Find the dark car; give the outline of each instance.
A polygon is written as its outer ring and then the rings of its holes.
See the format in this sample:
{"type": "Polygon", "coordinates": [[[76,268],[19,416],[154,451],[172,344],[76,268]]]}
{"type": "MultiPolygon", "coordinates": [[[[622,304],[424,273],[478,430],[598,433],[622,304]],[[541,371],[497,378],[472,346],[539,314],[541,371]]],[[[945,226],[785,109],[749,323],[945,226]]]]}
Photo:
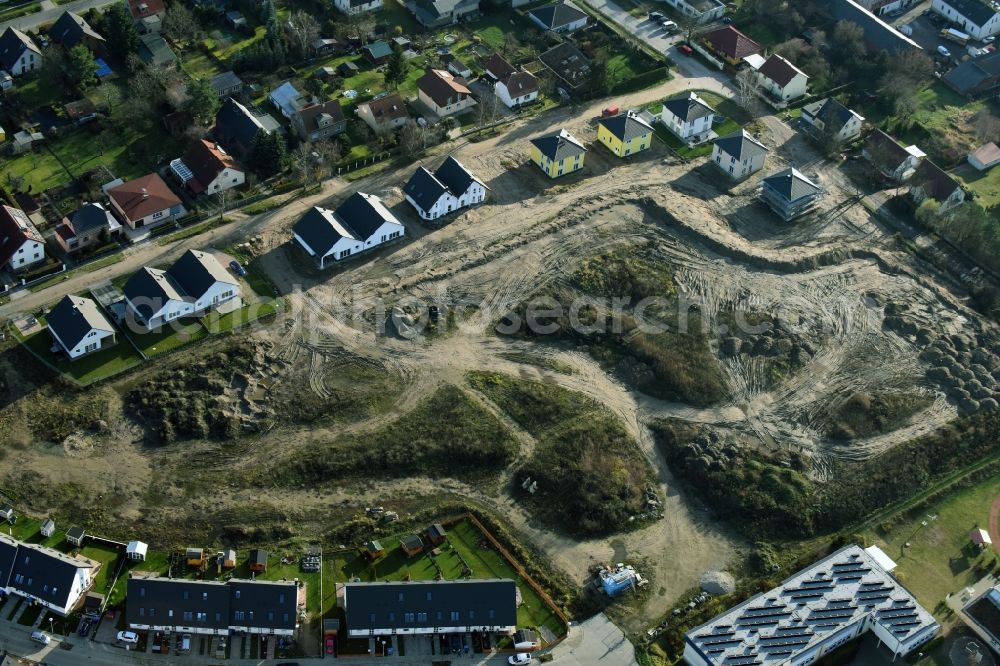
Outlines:
{"type": "Polygon", "coordinates": [[[229,266],[233,273],[240,277],[246,277],[247,273],[246,269],[241,265],[239,261],[234,260],[230,262],[229,266]]]}
{"type": "Polygon", "coordinates": [[[665,17],[662,13],[655,11],[648,13],[648,18],[650,21],[657,22],[665,18],[665,17]]]}
{"type": "Polygon", "coordinates": [[[727,24],[732,24],[733,20],[730,16],[725,16],[722,20],[723,23],[729,25],[727,24]]]}
{"type": "Polygon", "coordinates": [[[89,634],[92,622],[88,619],[81,620],[80,626],[78,630],[78,636],[85,637],[89,634]]]}

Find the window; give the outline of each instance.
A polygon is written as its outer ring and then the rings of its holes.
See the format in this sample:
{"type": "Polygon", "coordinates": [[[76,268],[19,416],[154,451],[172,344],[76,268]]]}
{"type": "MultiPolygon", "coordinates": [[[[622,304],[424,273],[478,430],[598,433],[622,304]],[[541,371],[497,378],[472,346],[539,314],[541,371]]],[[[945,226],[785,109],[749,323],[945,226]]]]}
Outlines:
{"type": "Polygon", "coordinates": [[[172,618],[173,616],[173,609],[168,609],[168,618],[172,618]]]}
{"type": "Polygon", "coordinates": [[[425,612],[419,612],[421,613],[417,613],[417,622],[421,623],[422,624],[426,624],[428,620],[428,614],[425,612]]]}
{"type": "Polygon", "coordinates": [[[145,587],[141,587],[139,591],[139,596],[143,598],[144,598],[146,594],[146,590],[145,587]]]}
{"type": "Polygon", "coordinates": [[[201,622],[207,621],[207,613],[203,612],[198,612],[196,615],[196,619],[201,622]]]}
{"type": "Polygon", "coordinates": [[[139,615],[140,617],[144,617],[145,615],[145,609],[144,607],[140,607],[139,610],[139,615]]]}
{"type": "Polygon", "coordinates": [[[234,595],[236,599],[239,599],[241,594],[241,592],[240,590],[236,590],[234,595]]]}
{"type": "Polygon", "coordinates": [[[404,594],[405,593],[402,592],[398,593],[398,600],[399,602],[403,602],[404,600],[404,594]]]}
{"type": "Polygon", "coordinates": [[[469,613],[469,618],[470,620],[474,620],[475,618],[475,612],[474,610],[470,610],[469,613]]]}
{"type": "Polygon", "coordinates": [[[490,609],[488,613],[488,616],[491,620],[495,618],[495,610],[491,609],[490,609]]]}
{"type": "Polygon", "coordinates": [[[428,591],[426,594],[426,599],[427,601],[431,601],[432,599],[432,592],[428,591]]]}
{"type": "Polygon", "coordinates": [[[202,595],[202,599],[203,601],[207,601],[208,599],[208,594],[207,592],[203,592],[202,595]]]}
{"type": "Polygon", "coordinates": [[[150,608],[149,611],[149,617],[151,618],[155,616],[155,608],[150,608]]]}
{"type": "Polygon", "coordinates": [[[234,619],[237,621],[243,621],[245,616],[244,611],[236,611],[234,614],[234,619]]]}
{"type": "Polygon", "coordinates": [[[268,611],[267,618],[269,622],[273,622],[274,616],[274,612],[272,611],[268,611]]]}
{"type": "Polygon", "coordinates": [[[377,620],[376,619],[375,613],[370,613],[369,618],[370,622],[373,623],[377,620]]]}
{"type": "Polygon", "coordinates": [[[450,614],[450,619],[453,621],[459,621],[460,617],[460,613],[457,611],[451,611],[450,614]]]}
{"type": "Polygon", "coordinates": [[[411,624],[415,622],[415,614],[411,612],[407,612],[409,613],[404,613],[404,622],[407,623],[411,623],[411,624]]]}
{"type": "Polygon", "coordinates": [[[395,613],[393,612],[389,612],[388,615],[388,619],[390,622],[394,622],[395,620],[395,613]]]}
{"type": "Polygon", "coordinates": [[[285,595],[284,593],[280,593],[279,596],[279,604],[284,604],[285,602],[285,595]]]}
{"type": "Polygon", "coordinates": [[[183,618],[185,621],[189,621],[193,619],[193,612],[191,611],[184,611],[183,614],[183,618]]]}
{"type": "Polygon", "coordinates": [[[152,216],[153,220],[163,216],[164,215],[164,211],[159,211],[155,213],[152,216]]]}

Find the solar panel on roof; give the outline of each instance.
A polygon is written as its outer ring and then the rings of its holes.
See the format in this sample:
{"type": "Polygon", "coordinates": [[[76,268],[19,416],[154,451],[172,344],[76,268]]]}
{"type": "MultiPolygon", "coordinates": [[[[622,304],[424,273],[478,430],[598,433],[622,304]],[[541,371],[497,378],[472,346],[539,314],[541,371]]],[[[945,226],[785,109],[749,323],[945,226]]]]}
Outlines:
{"type": "Polygon", "coordinates": [[[752,627],[757,626],[762,626],[773,625],[778,624],[780,620],[776,618],[765,618],[760,620],[747,621],[741,622],[741,624],[752,627]]]}
{"type": "Polygon", "coordinates": [[[790,596],[791,598],[796,600],[814,598],[822,598],[825,594],[822,592],[800,592],[790,596]]]}
{"type": "Polygon", "coordinates": [[[734,645],[742,643],[742,639],[738,639],[726,638],[728,639],[709,641],[702,641],[701,644],[703,646],[721,646],[734,645]]]}
{"type": "Polygon", "coordinates": [[[891,622],[887,624],[895,629],[898,628],[918,625],[922,623],[918,620],[911,620],[903,622],[891,622]]]}
{"type": "Polygon", "coordinates": [[[880,619],[890,619],[900,617],[916,617],[915,609],[911,608],[905,608],[901,609],[888,611],[879,611],[878,615],[880,619]]]}
{"type": "Polygon", "coordinates": [[[752,609],[745,612],[740,618],[754,618],[787,615],[791,614],[791,612],[786,606],[782,605],[783,606],[764,609],[752,609]],[[767,611],[765,612],[752,612],[754,611],[767,611]]]}

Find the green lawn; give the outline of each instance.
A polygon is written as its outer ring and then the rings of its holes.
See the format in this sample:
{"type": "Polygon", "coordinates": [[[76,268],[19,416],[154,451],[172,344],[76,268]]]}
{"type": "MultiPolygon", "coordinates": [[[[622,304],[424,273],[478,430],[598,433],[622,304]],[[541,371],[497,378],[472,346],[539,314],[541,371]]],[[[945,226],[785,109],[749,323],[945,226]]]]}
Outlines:
{"type": "MultiPolygon", "coordinates": [[[[749,121],[749,117],[736,103],[715,93],[703,90],[694,90],[702,99],[716,110],[717,116],[726,118],[724,122],[716,124],[712,129],[720,136],[724,136],[738,130],[742,125],[749,121]]],[[[671,148],[682,158],[689,159],[711,153],[713,146],[711,142],[702,143],[692,148],[679,139],[662,124],[658,122],[653,125],[656,136],[671,148]]],[[[659,117],[662,110],[663,100],[649,104],[646,108],[659,117]]]]}
{"type": "Polygon", "coordinates": [[[899,564],[895,573],[925,607],[931,610],[950,593],[958,592],[981,577],[973,571],[973,565],[979,562],[990,562],[997,554],[989,550],[983,555],[970,549],[969,534],[976,527],[987,529],[991,503],[1000,493],[1000,475],[961,491],[938,504],[909,518],[901,518],[886,534],[880,528],[867,536],[899,564]]]}
{"type": "Polygon", "coordinates": [[[343,582],[358,578],[364,581],[389,580],[435,580],[439,569],[444,580],[462,579],[466,573],[473,578],[509,578],[516,581],[521,592],[523,603],[518,609],[518,627],[545,626],[557,636],[565,635],[566,629],[557,616],[537,594],[492,547],[485,547],[484,537],[471,522],[462,521],[449,528],[447,542],[440,547],[441,554],[435,557],[426,551],[414,557],[407,557],[399,547],[399,535],[379,539],[387,554],[371,563],[357,551],[337,553],[334,557],[336,581],[343,582]]]}
{"type": "Polygon", "coordinates": [[[196,321],[188,321],[188,323],[177,330],[169,326],[162,327],[160,331],[141,334],[130,332],[127,334],[143,352],[147,357],[151,357],[162,354],[205,337],[207,333],[203,327],[196,321]]]}
{"type": "Polygon", "coordinates": [[[93,590],[98,593],[111,596],[107,600],[110,605],[124,600],[125,580],[119,580],[113,591],[108,589],[115,572],[116,562],[119,556],[119,551],[108,546],[95,544],[91,541],[86,543],[80,552],[84,556],[103,563],[95,579],[93,590]]]}
{"type": "Polygon", "coordinates": [[[971,165],[965,164],[958,168],[953,175],[959,178],[964,185],[975,193],[978,198],[978,203],[984,207],[989,208],[1000,204],[1000,165],[983,172],[975,170],[971,165]]]}
{"type": "Polygon", "coordinates": [[[31,3],[27,5],[23,5],[9,9],[0,12],[0,22],[4,22],[40,11],[41,7],[41,3],[31,3]]]}
{"type": "Polygon", "coordinates": [[[50,351],[52,340],[50,334],[44,330],[23,340],[22,343],[36,355],[60,373],[66,375],[82,385],[86,385],[107,377],[116,375],[139,364],[141,359],[131,346],[119,336],[116,345],[72,361],[65,359],[57,359],[50,351]]]}
{"type": "Polygon", "coordinates": [[[274,314],[284,309],[284,302],[281,298],[269,301],[250,303],[237,310],[223,315],[213,312],[202,318],[201,322],[207,332],[211,334],[223,333],[234,329],[274,314]]]}
{"type": "Polygon", "coordinates": [[[189,77],[199,79],[209,79],[223,71],[218,65],[214,59],[210,57],[197,45],[191,45],[190,47],[179,51],[181,57],[182,67],[189,77]]]}
{"type": "Polygon", "coordinates": [[[47,538],[42,537],[40,529],[45,519],[30,518],[26,516],[19,516],[16,526],[7,526],[7,533],[14,538],[27,543],[36,543],[46,547],[61,549],[60,545],[64,545],[64,533],[69,525],[57,525],[56,530],[53,535],[47,538]]]}

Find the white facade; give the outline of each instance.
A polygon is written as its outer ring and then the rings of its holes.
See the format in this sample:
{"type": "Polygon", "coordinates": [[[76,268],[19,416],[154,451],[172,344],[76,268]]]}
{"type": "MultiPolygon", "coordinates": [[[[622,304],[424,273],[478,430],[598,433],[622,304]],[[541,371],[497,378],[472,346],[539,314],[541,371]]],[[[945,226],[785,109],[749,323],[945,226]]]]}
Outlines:
{"type": "Polygon", "coordinates": [[[334,0],[334,6],[340,11],[348,15],[356,15],[381,9],[383,6],[383,0],[372,0],[361,3],[353,3],[349,0],[334,0]]]}
{"type": "Polygon", "coordinates": [[[212,286],[196,299],[194,306],[194,312],[201,312],[210,309],[215,309],[224,303],[237,297],[240,295],[240,288],[238,285],[221,281],[216,281],[212,286]]]}
{"type": "Polygon", "coordinates": [[[205,192],[210,194],[216,193],[240,186],[245,182],[245,173],[237,169],[225,167],[211,183],[205,184],[205,192]]]}
{"type": "Polygon", "coordinates": [[[786,83],[782,85],[765,75],[758,72],[758,78],[763,88],[765,89],[775,98],[786,102],[803,96],[807,93],[808,77],[806,74],[795,68],[796,72],[794,76],[786,83]]]}
{"type": "Polygon", "coordinates": [[[69,349],[50,326],[50,333],[56,338],[60,345],[66,352],[70,359],[75,359],[98,350],[102,348],[104,340],[108,338],[114,338],[114,331],[93,328],[73,349],[69,349]]]}
{"type": "MultiPolygon", "coordinates": [[[[575,31],[586,26],[588,19],[587,15],[576,20],[563,25],[551,28],[551,32],[562,33],[567,33],[575,31]]],[[[534,14],[529,13],[528,16],[537,26],[543,30],[550,30],[550,28],[541,21],[536,18],[534,14]]]]}
{"type": "Polygon", "coordinates": [[[422,219],[433,220],[463,208],[484,202],[486,194],[486,188],[480,183],[474,181],[465,193],[458,197],[449,192],[443,193],[439,198],[429,209],[425,210],[419,206],[415,200],[408,195],[404,198],[414,207],[422,219]]]}
{"type": "Polygon", "coordinates": [[[319,261],[320,269],[324,268],[327,260],[339,261],[352,255],[376,247],[393,239],[405,236],[405,230],[402,225],[391,221],[385,221],[368,240],[363,240],[347,237],[342,237],[324,254],[320,256],[297,234],[293,232],[293,237],[300,246],[319,261]]]}
{"type": "Polygon", "coordinates": [[[666,0],[667,4],[682,12],[686,15],[696,18],[699,23],[706,23],[712,21],[721,19],[725,13],[725,5],[717,0],[666,0]]]}
{"type": "MultiPolygon", "coordinates": [[[[850,110],[850,116],[840,129],[833,133],[831,138],[837,143],[844,143],[855,139],[860,136],[863,126],[864,118],[852,110],[850,110]]],[[[827,131],[826,122],[821,118],[813,114],[819,112],[825,102],[822,101],[803,106],[801,119],[821,131],[827,131]]]]}
{"type": "Polygon", "coordinates": [[[8,71],[14,77],[23,75],[28,72],[40,69],[42,64],[42,55],[36,51],[26,47],[19,57],[13,64],[8,71]]]}
{"type": "Polygon", "coordinates": [[[706,116],[700,117],[688,122],[676,116],[664,105],[661,114],[661,122],[672,132],[683,140],[687,141],[711,130],[713,125],[714,113],[711,113],[706,116]]]}
{"type": "Polygon", "coordinates": [[[993,11],[991,18],[981,25],[977,23],[972,19],[963,15],[946,0],[932,0],[932,9],[949,20],[961,26],[961,30],[976,40],[982,40],[986,37],[1000,33],[1000,11],[993,11]]]}
{"type": "Polygon", "coordinates": [[[29,239],[24,241],[8,262],[12,270],[21,270],[45,261],[45,255],[44,244],[34,240],[29,239]]]}
{"type": "Polygon", "coordinates": [[[164,323],[172,321],[187,316],[192,315],[195,311],[194,304],[186,301],[174,299],[169,299],[162,303],[151,303],[153,306],[153,313],[148,320],[144,320],[136,307],[142,303],[135,303],[126,296],[125,300],[129,310],[135,315],[137,321],[141,321],[145,324],[146,328],[152,329],[157,327],[164,323]],[[158,304],[159,308],[155,308],[158,304]]]}
{"type": "Polygon", "coordinates": [[[496,95],[508,108],[512,108],[532,102],[538,98],[539,92],[537,88],[529,93],[518,96],[512,96],[507,87],[506,83],[502,81],[498,81],[494,87],[496,95]]]}
{"type": "Polygon", "coordinates": [[[89,588],[91,583],[90,568],[81,566],[77,568],[70,585],[69,594],[64,598],[68,599],[63,607],[37,597],[19,588],[19,585],[23,583],[23,575],[16,573],[10,578],[8,592],[27,598],[33,599],[42,606],[62,616],[68,615],[78,604],[81,598],[89,588]]]}
{"type": "Polygon", "coordinates": [[[461,93],[454,93],[454,97],[460,97],[456,102],[442,106],[438,106],[434,100],[422,90],[418,90],[418,99],[425,105],[433,111],[436,115],[441,117],[458,113],[477,104],[472,96],[461,93]]]}
{"type": "Polygon", "coordinates": [[[349,629],[347,634],[351,637],[385,636],[395,634],[408,635],[460,634],[474,632],[487,632],[511,634],[517,629],[513,626],[492,626],[480,624],[472,626],[465,625],[459,626],[425,627],[410,627],[359,629],[349,629]]]}
{"type": "Polygon", "coordinates": [[[740,180],[762,169],[764,165],[766,157],[766,153],[762,151],[755,155],[739,160],[722,149],[717,142],[713,148],[711,159],[716,166],[726,173],[732,180],[740,180]]]}

